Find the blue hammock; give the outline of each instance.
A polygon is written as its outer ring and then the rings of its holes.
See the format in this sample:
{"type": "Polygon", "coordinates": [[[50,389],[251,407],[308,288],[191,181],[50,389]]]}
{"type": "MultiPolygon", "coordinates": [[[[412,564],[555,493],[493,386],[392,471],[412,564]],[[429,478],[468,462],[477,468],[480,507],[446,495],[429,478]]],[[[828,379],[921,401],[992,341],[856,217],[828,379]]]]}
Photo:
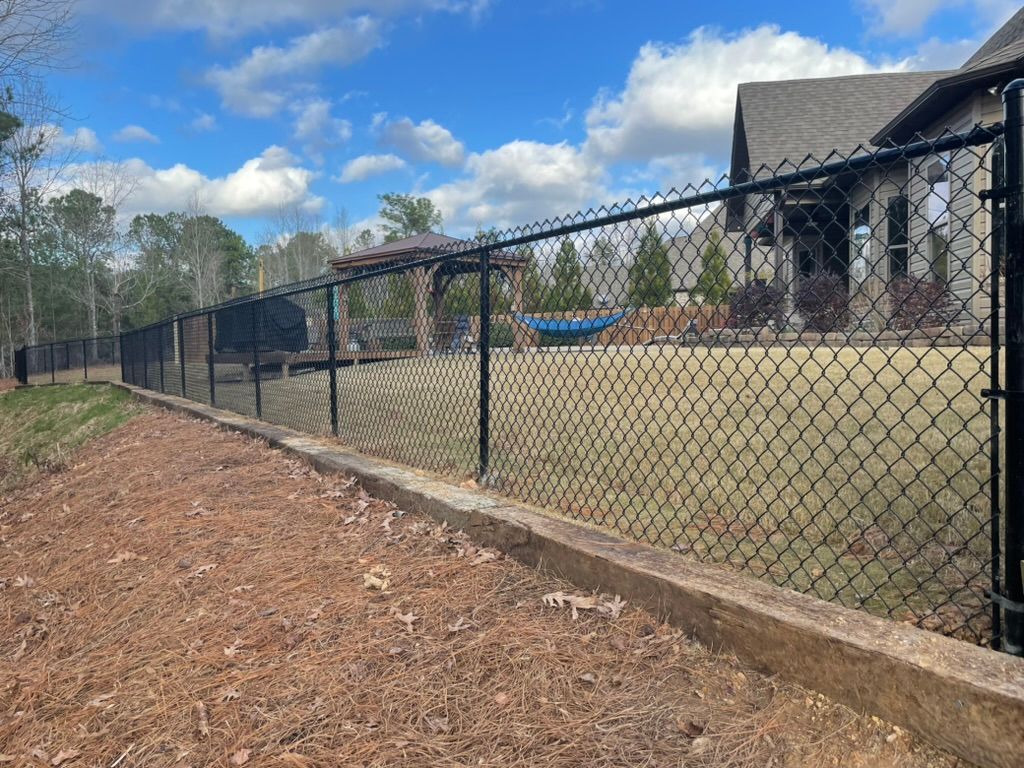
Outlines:
{"type": "Polygon", "coordinates": [[[616,324],[634,310],[628,309],[603,317],[579,320],[575,319],[545,319],[516,313],[512,313],[515,320],[524,324],[532,330],[556,338],[579,338],[597,334],[616,324]]]}

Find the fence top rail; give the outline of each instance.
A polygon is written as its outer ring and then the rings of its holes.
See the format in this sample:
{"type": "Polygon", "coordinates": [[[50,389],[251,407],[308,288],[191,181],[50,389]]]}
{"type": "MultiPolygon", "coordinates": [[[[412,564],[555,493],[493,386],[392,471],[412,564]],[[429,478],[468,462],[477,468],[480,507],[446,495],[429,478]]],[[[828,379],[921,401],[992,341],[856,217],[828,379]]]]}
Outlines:
{"type": "Polygon", "coordinates": [[[59,345],[65,345],[79,343],[97,341],[115,341],[120,337],[111,333],[106,335],[93,337],[81,337],[70,339],[63,339],[32,345],[23,345],[20,349],[27,352],[39,349],[48,349],[52,346],[59,345]]]}
{"type": "Polygon", "coordinates": [[[216,304],[177,314],[129,332],[125,335],[144,332],[160,326],[272,297],[294,296],[320,289],[350,284],[450,261],[479,257],[485,252],[513,249],[541,241],[626,222],[745,197],[749,195],[769,193],[824,178],[886,166],[897,161],[918,159],[932,154],[990,144],[1003,135],[1005,128],[1001,121],[987,125],[978,124],[966,132],[956,133],[949,131],[935,139],[919,138],[911,143],[876,148],[860,145],[846,157],[834,152],[823,162],[809,155],[797,164],[786,160],[774,169],[764,165],[751,174],[752,180],[718,186],[708,181],[701,187],[689,185],[682,190],[671,190],[666,194],[675,196],[656,203],[641,204],[644,200],[590,210],[505,230],[492,241],[484,242],[470,240],[460,244],[419,250],[426,256],[383,266],[343,277],[327,274],[304,281],[283,285],[216,304]],[[793,168],[781,174],[783,168],[793,168]],[[757,179],[760,173],[769,174],[757,179]]]}

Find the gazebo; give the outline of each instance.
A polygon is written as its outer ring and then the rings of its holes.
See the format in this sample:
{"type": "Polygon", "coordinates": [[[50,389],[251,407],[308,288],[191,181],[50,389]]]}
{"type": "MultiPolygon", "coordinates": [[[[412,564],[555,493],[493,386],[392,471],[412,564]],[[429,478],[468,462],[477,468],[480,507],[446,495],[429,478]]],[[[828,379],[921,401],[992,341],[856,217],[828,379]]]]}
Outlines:
{"type": "MultiPolygon", "coordinates": [[[[417,353],[425,354],[431,351],[431,338],[436,324],[441,318],[445,295],[453,280],[460,275],[477,273],[480,268],[479,256],[475,254],[461,258],[457,255],[434,264],[414,268],[409,272],[413,288],[414,306],[413,320],[417,353]]],[[[474,245],[472,242],[431,232],[427,232],[333,258],[328,261],[332,270],[345,277],[388,265],[413,262],[448,252],[455,254],[474,245]]],[[[491,252],[491,267],[507,279],[512,289],[512,312],[521,312],[523,305],[523,275],[528,258],[505,251],[496,250],[491,252]]],[[[344,350],[348,349],[350,328],[348,308],[347,285],[339,285],[338,290],[338,348],[344,350]]],[[[521,351],[526,345],[526,331],[515,324],[513,347],[517,351],[521,351]]]]}

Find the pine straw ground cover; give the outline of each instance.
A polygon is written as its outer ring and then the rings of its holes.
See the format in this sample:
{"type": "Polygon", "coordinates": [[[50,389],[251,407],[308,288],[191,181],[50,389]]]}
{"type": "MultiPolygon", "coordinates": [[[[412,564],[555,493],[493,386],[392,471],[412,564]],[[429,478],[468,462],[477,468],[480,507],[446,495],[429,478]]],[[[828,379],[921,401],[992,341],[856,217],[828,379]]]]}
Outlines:
{"type": "Polygon", "coordinates": [[[0,761],[16,765],[85,766],[758,766],[954,766],[955,759],[921,746],[890,726],[744,668],[731,658],[713,654],[647,614],[608,596],[596,598],[473,545],[463,535],[370,497],[342,478],[321,476],[264,444],[170,414],[147,411],[77,451],[71,469],[38,478],[0,503],[0,761]]]}

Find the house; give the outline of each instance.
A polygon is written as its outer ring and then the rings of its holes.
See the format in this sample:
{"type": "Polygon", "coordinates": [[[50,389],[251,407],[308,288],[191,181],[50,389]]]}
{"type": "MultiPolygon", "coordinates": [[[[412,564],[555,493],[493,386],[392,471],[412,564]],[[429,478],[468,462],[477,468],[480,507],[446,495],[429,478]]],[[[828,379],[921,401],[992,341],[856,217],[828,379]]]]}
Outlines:
{"type": "MultiPolygon", "coordinates": [[[[986,277],[991,272],[993,213],[979,202],[979,192],[997,185],[992,176],[1001,154],[998,144],[891,162],[729,202],[727,228],[732,233],[752,234],[758,245],[771,250],[776,283],[785,291],[788,313],[799,323],[791,302],[802,281],[824,271],[840,276],[858,307],[877,308],[890,282],[904,276],[943,282],[954,297],[960,324],[968,325],[988,316],[991,302],[986,277]]],[[[737,90],[730,174],[736,184],[859,155],[922,138],[933,139],[1002,120],[1000,89],[1013,78],[1024,75],[1024,12],[1022,8],[957,70],[933,72],[900,72],[788,81],[744,83],[737,90]]]]}

